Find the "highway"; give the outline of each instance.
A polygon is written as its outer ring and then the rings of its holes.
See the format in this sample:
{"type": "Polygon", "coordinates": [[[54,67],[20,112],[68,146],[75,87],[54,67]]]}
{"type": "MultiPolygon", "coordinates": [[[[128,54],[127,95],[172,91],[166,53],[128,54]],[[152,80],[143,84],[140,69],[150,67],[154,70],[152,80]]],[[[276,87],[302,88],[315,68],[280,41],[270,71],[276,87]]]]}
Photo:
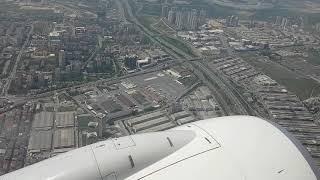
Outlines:
{"type": "Polygon", "coordinates": [[[130,22],[138,26],[140,29],[150,40],[159,45],[166,51],[176,58],[194,58],[194,57],[188,54],[187,54],[178,48],[164,40],[159,36],[151,31],[139,22],[139,21],[133,13],[130,5],[128,1],[129,0],[118,0],[122,2],[121,3],[123,10],[124,16],[128,22],[130,22]]]}
{"type": "Polygon", "coordinates": [[[115,2],[118,8],[118,10],[120,14],[120,16],[121,22],[128,23],[125,16],[125,12],[123,7],[120,1],[119,0],[115,0],[115,2]]]}
{"type": "Polygon", "coordinates": [[[99,48],[97,44],[95,48],[93,51],[92,50],[90,57],[88,57],[88,58],[81,67],[83,70],[89,63],[89,62],[93,60],[99,50],[99,48]]]}
{"type": "Polygon", "coordinates": [[[196,61],[192,62],[194,68],[197,68],[203,75],[204,81],[208,81],[210,83],[209,84],[213,85],[216,92],[218,94],[217,97],[220,98],[220,103],[222,103],[223,104],[225,108],[227,108],[228,115],[244,115],[248,114],[248,113],[236,96],[233,93],[229,86],[226,85],[227,81],[221,79],[201,62],[194,62],[196,61]]]}
{"type": "MultiPolygon", "coordinates": [[[[197,76],[203,83],[207,84],[215,96],[216,99],[221,106],[222,110],[225,115],[232,115],[236,114],[247,115],[255,115],[255,112],[251,110],[249,104],[243,99],[241,94],[230,84],[226,84],[229,80],[223,79],[215,73],[214,73],[212,69],[208,69],[205,65],[200,62],[202,58],[195,58],[188,54],[187,54],[171,44],[157,36],[141,24],[138,20],[133,14],[130,6],[127,0],[121,0],[124,7],[124,11],[128,17],[125,17],[131,22],[136,24],[149,38],[162,47],[170,54],[175,57],[183,57],[182,58],[177,58],[177,61],[189,67],[197,76]]],[[[221,41],[223,41],[223,43],[227,48],[226,39],[221,37],[221,41]]],[[[229,47],[227,50],[228,54],[232,55],[233,53],[229,47]]]]}
{"type": "Polygon", "coordinates": [[[15,63],[11,72],[6,81],[6,83],[3,88],[2,91],[2,96],[6,96],[5,97],[8,95],[8,91],[10,87],[10,85],[13,79],[15,78],[18,66],[20,61],[21,61],[22,57],[23,54],[25,49],[30,42],[30,39],[33,32],[33,25],[31,25],[31,28],[27,36],[27,38],[24,43],[20,50],[20,51],[16,59],[15,63]]]}

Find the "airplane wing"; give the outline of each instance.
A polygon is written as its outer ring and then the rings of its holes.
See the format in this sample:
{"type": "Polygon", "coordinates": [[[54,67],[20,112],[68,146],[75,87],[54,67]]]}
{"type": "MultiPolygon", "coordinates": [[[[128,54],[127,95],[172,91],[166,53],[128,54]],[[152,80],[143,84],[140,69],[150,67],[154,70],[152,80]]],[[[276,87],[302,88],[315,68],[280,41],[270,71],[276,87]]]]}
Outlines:
{"type": "Polygon", "coordinates": [[[199,121],[161,132],[139,134],[103,141],[68,152],[26,167],[2,176],[0,180],[164,180],[175,179],[192,180],[198,179],[205,180],[279,180],[313,180],[320,179],[319,172],[307,151],[287,132],[273,123],[256,117],[244,116],[229,116],[199,121]]]}

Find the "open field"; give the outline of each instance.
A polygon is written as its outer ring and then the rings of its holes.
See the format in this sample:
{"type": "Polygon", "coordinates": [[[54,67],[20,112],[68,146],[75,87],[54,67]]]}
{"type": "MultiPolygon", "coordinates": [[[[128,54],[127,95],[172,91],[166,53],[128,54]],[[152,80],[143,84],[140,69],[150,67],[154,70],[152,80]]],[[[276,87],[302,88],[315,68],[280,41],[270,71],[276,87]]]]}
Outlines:
{"type": "Polygon", "coordinates": [[[161,15],[161,11],[162,9],[161,4],[155,3],[151,3],[149,4],[144,4],[143,9],[142,7],[141,13],[147,14],[150,15],[160,16],[161,15]]]}
{"type": "Polygon", "coordinates": [[[320,65],[320,51],[318,50],[310,50],[308,54],[309,55],[308,58],[306,58],[307,61],[312,64],[318,66],[320,65]]]}
{"type": "Polygon", "coordinates": [[[161,35],[161,31],[160,31],[152,26],[152,24],[154,24],[158,22],[160,18],[161,17],[153,16],[139,16],[139,21],[148,29],[157,35],[159,35],[159,38],[161,38],[161,40],[166,42],[176,47],[185,53],[190,55],[193,56],[193,53],[191,48],[181,40],[179,40],[173,37],[169,37],[168,35],[161,35]]]}
{"type": "Polygon", "coordinates": [[[153,30],[152,25],[153,24],[157,23],[158,22],[160,18],[157,16],[143,15],[144,16],[140,16],[138,17],[140,22],[142,22],[140,23],[149,29],[153,30]]]}
{"type": "Polygon", "coordinates": [[[316,0],[279,0],[278,4],[276,5],[279,7],[290,10],[298,12],[311,13],[320,13],[320,2],[316,0]]]}
{"type": "Polygon", "coordinates": [[[175,34],[173,33],[175,33],[175,30],[170,27],[162,20],[159,21],[155,24],[152,25],[154,29],[155,29],[163,33],[175,34]]]}
{"type": "Polygon", "coordinates": [[[172,45],[176,47],[185,53],[190,55],[193,56],[193,53],[191,48],[185,43],[180,40],[177,40],[177,39],[166,36],[163,36],[162,39],[166,41],[172,45]]]}
{"type": "Polygon", "coordinates": [[[318,88],[320,85],[319,83],[312,79],[301,75],[294,72],[274,62],[267,60],[268,61],[263,60],[259,60],[259,57],[249,56],[245,55],[243,56],[242,56],[244,60],[275,80],[280,84],[284,86],[290,91],[296,94],[300,99],[304,100],[310,97],[311,93],[314,97],[316,95],[320,95],[320,88],[318,88]]]}

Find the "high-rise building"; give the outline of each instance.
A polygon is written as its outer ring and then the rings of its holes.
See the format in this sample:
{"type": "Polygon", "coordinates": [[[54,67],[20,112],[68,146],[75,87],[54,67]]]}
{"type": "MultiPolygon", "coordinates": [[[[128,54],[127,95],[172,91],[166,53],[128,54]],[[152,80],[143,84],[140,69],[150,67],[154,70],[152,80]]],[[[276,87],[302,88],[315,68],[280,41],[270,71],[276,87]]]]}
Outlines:
{"type": "Polygon", "coordinates": [[[200,9],[199,20],[200,25],[202,25],[206,23],[207,13],[207,11],[203,9],[201,11],[200,9]]]}
{"type": "Polygon", "coordinates": [[[190,26],[192,17],[190,16],[192,16],[191,11],[188,11],[187,14],[187,21],[186,25],[185,25],[187,29],[190,29],[190,26]]]}
{"type": "Polygon", "coordinates": [[[78,61],[72,61],[71,66],[72,64],[72,72],[75,73],[79,74],[81,71],[81,63],[78,61]]]}
{"type": "Polygon", "coordinates": [[[162,7],[162,17],[163,17],[167,18],[168,14],[168,5],[166,4],[165,3],[162,7]]]}
{"type": "Polygon", "coordinates": [[[320,23],[317,23],[315,26],[316,31],[319,32],[320,32],[320,23]]]}
{"type": "Polygon", "coordinates": [[[26,78],[26,83],[28,88],[31,88],[33,81],[32,75],[30,74],[28,74],[26,78]]]}
{"type": "Polygon", "coordinates": [[[198,15],[198,11],[196,9],[192,9],[190,13],[189,12],[188,21],[188,29],[193,30],[199,29],[198,28],[198,23],[199,25],[198,20],[199,20],[198,15]]]}
{"type": "Polygon", "coordinates": [[[60,68],[64,68],[65,64],[65,51],[64,50],[60,50],[59,53],[59,66],[60,68]]]}
{"type": "Polygon", "coordinates": [[[234,17],[232,14],[232,16],[228,16],[226,20],[226,24],[228,27],[232,26],[232,22],[234,17]]]}
{"type": "Polygon", "coordinates": [[[231,15],[233,16],[228,16],[226,20],[226,25],[229,27],[235,27],[239,26],[239,17],[237,16],[231,15]]]}
{"type": "Polygon", "coordinates": [[[137,63],[138,57],[136,56],[126,56],[124,60],[125,66],[129,69],[136,69],[137,65],[137,63]]]}
{"type": "Polygon", "coordinates": [[[61,79],[61,69],[60,68],[56,68],[55,71],[54,76],[55,74],[55,79],[56,81],[60,81],[61,79]]]}
{"type": "Polygon", "coordinates": [[[182,9],[183,18],[182,16],[183,29],[188,29],[188,20],[189,10],[185,8],[182,9]]]}
{"type": "Polygon", "coordinates": [[[281,23],[281,17],[279,16],[277,16],[275,21],[275,25],[279,26],[281,23]]]}
{"type": "Polygon", "coordinates": [[[234,27],[240,26],[239,25],[239,17],[237,15],[234,19],[233,23],[234,27]]]}
{"type": "Polygon", "coordinates": [[[197,30],[199,26],[205,23],[206,17],[206,12],[205,10],[201,10],[200,14],[199,11],[196,9],[183,8],[178,10],[176,9],[178,8],[171,8],[171,9],[168,13],[168,18],[167,18],[170,24],[172,24],[176,26],[177,30],[197,30]]]}
{"type": "Polygon", "coordinates": [[[37,78],[39,80],[35,83],[38,83],[35,85],[39,88],[44,86],[45,84],[45,77],[44,73],[37,73],[37,78]]]}
{"type": "Polygon", "coordinates": [[[168,21],[170,24],[174,24],[175,23],[175,19],[176,11],[174,8],[170,8],[172,9],[168,12],[168,21]]]}
{"type": "Polygon", "coordinates": [[[178,30],[180,30],[184,29],[183,21],[184,15],[183,17],[183,12],[182,11],[178,11],[176,14],[176,17],[175,24],[178,30]]]}
{"type": "Polygon", "coordinates": [[[281,28],[284,29],[286,29],[288,23],[288,19],[284,17],[282,20],[281,24],[281,28]]]}
{"type": "Polygon", "coordinates": [[[299,17],[298,24],[299,27],[303,29],[305,26],[305,19],[303,17],[299,17]]]}

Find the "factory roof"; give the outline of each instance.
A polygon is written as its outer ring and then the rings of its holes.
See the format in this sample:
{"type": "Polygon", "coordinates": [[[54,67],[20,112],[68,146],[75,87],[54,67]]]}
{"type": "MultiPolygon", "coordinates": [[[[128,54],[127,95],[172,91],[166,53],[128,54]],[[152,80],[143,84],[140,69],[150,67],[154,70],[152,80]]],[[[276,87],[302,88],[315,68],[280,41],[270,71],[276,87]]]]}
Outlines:
{"type": "Polygon", "coordinates": [[[75,121],[74,120],[74,113],[72,112],[59,112],[57,113],[56,114],[56,126],[59,127],[74,126],[75,121]]]}
{"type": "Polygon", "coordinates": [[[161,111],[157,111],[152,113],[147,114],[131,119],[127,120],[127,122],[130,126],[133,125],[137,124],[142,123],[151,119],[157,118],[162,116],[165,114],[161,111]]]}
{"type": "Polygon", "coordinates": [[[75,135],[74,128],[63,128],[61,129],[57,129],[54,133],[54,148],[60,148],[71,147],[75,145],[75,135]]]}
{"type": "Polygon", "coordinates": [[[33,131],[31,134],[29,142],[28,149],[31,153],[33,151],[50,150],[51,148],[52,136],[52,132],[50,131],[33,131]]]}
{"type": "Polygon", "coordinates": [[[34,121],[33,119],[32,126],[34,128],[51,128],[53,125],[53,114],[55,113],[51,112],[46,112],[45,111],[35,114],[34,121]]]}

